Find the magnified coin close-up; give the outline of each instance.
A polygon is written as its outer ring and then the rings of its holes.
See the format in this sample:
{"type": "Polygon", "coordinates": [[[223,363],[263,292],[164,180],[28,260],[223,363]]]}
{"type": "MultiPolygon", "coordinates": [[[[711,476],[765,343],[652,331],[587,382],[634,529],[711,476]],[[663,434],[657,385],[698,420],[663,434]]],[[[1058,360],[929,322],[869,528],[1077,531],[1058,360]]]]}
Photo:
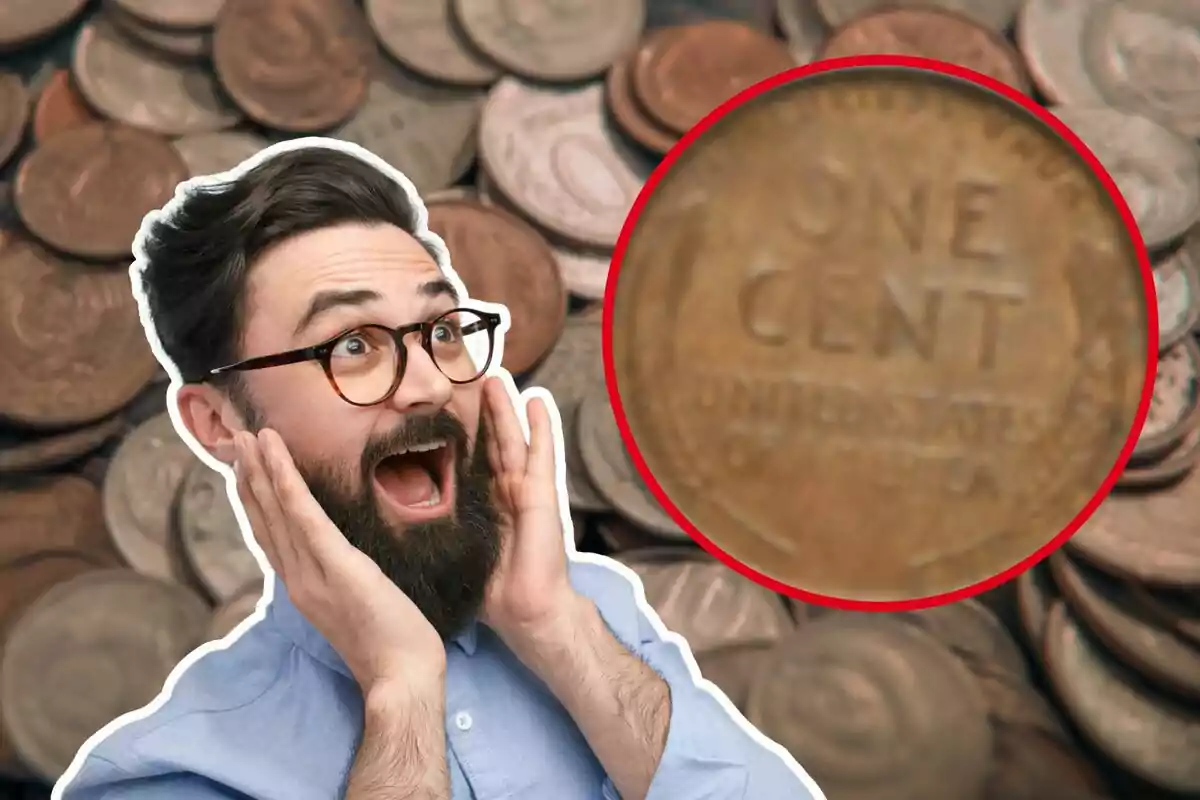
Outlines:
{"type": "Polygon", "coordinates": [[[616,389],[636,450],[663,493],[708,543],[767,578],[806,593],[861,602],[922,600],[976,585],[1017,565],[1051,543],[1105,485],[1132,435],[1151,376],[1149,289],[1144,251],[1105,182],[1079,151],[1048,122],[996,90],[940,71],[883,64],[806,73],[756,94],[718,119],[672,159],[632,220],[611,304],[611,343],[616,389]]]}

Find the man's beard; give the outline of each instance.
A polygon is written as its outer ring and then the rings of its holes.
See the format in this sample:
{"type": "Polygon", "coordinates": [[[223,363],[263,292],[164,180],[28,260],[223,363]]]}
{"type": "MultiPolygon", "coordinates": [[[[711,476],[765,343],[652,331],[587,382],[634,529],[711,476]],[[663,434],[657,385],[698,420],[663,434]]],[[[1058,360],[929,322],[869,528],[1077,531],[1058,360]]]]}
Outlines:
{"type": "MultiPolygon", "coordinates": [[[[497,511],[491,501],[490,491],[492,474],[487,455],[486,428],[481,424],[472,450],[464,427],[454,416],[443,410],[430,417],[412,417],[391,433],[368,441],[360,461],[359,489],[355,492],[348,475],[328,464],[297,463],[297,467],[318,503],[350,543],[371,558],[398,588],[407,595],[445,641],[459,633],[481,608],[488,583],[499,560],[500,540],[497,511]],[[399,530],[381,516],[372,473],[380,460],[404,446],[444,439],[455,447],[455,507],[452,517],[410,524],[399,530]]],[[[263,423],[262,418],[253,413],[245,415],[248,422],[263,423]]]]}

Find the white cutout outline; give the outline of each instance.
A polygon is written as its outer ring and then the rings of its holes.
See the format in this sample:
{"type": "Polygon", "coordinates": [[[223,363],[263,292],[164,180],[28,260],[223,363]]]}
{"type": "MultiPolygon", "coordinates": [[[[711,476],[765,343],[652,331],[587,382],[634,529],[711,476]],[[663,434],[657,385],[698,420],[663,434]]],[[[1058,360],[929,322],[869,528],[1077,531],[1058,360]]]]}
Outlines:
{"type": "Polygon", "coordinates": [[[486,375],[498,377],[505,384],[527,442],[530,436],[526,405],[534,398],[542,400],[548,413],[554,445],[555,479],[566,554],[570,562],[598,565],[624,578],[632,588],[638,611],[645,616],[663,642],[677,646],[693,684],[713,697],[732,720],[756,744],[776,756],[797,777],[814,800],[828,800],[815,781],[786,749],[753,726],[718,687],[702,677],[689,645],[681,635],[667,629],[645,596],[644,586],[634,571],[611,557],[576,550],[566,482],[565,449],[561,417],[549,390],[535,386],[520,394],[510,373],[502,367],[505,334],[511,326],[511,314],[504,305],[470,299],[465,286],[451,265],[445,242],[428,228],[428,212],[413,183],[403,173],[373,153],[353,143],[322,137],[304,137],[271,144],[226,172],[194,177],[179,183],[172,198],[160,209],[146,214],[132,243],[133,262],[129,269],[132,290],[150,349],[171,380],[167,392],[167,410],[176,432],[200,460],[226,478],[226,491],[245,541],[264,575],[264,591],[254,611],[222,639],[202,644],[187,654],[170,672],[157,696],[145,705],[114,718],[86,740],[51,790],[51,800],[60,800],[93,750],[110,735],[157,712],[169,701],[182,675],[204,656],[227,649],[263,618],[274,596],[275,576],[253,536],[237,491],[231,468],[209,454],[195,439],[179,417],[177,395],[182,383],[178,368],[166,354],[157,335],[140,277],[145,265],[144,242],[152,222],[175,213],[193,190],[234,180],[260,164],[284,152],[307,148],[327,148],[355,156],[394,180],[404,192],[415,213],[416,239],[434,251],[436,264],[458,292],[463,303],[501,315],[493,356],[486,375]]]}

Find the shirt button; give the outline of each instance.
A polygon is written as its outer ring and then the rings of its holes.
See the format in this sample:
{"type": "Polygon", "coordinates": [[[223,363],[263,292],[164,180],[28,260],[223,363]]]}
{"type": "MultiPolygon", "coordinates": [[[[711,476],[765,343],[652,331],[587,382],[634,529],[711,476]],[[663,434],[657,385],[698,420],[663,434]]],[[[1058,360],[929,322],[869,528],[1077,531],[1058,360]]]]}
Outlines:
{"type": "Polygon", "coordinates": [[[464,711],[456,713],[454,720],[455,726],[461,731],[468,731],[472,727],[473,721],[471,715],[464,711]]]}

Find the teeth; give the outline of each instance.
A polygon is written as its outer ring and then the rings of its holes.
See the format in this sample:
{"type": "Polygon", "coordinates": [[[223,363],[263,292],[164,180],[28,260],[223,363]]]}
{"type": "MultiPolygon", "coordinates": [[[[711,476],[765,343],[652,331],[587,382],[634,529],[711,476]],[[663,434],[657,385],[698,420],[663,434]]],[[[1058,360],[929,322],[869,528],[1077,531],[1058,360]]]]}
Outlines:
{"type": "Polygon", "coordinates": [[[438,487],[434,486],[431,496],[428,500],[421,503],[417,503],[414,507],[432,507],[438,505],[441,501],[440,491],[438,487]]]}
{"type": "Polygon", "coordinates": [[[446,442],[443,440],[424,444],[414,445],[397,451],[394,455],[402,455],[410,453],[426,452],[435,450],[446,446],[446,442]]]}

